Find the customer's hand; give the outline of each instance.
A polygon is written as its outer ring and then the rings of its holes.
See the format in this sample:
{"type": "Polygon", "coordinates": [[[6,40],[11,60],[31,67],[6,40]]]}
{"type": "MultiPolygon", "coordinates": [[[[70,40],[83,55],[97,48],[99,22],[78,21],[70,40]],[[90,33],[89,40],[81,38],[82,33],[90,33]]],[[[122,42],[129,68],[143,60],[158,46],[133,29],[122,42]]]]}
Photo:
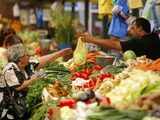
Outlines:
{"type": "Polygon", "coordinates": [[[59,51],[61,56],[63,57],[64,56],[71,55],[73,52],[71,48],[66,48],[64,49],[63,49],[59,51]]]}
{"type": "Polygon", "coordinates": [[[39,78],[40,78],[38,75],[34,74],[31,76],[31,80],[35,81],[39,78]]]}
{"type": "Polygon", "coordinates": [[[122,7],[118,5],[115,5],[112,10],[112,14],[117,15],[122,11],[122,7]]]}

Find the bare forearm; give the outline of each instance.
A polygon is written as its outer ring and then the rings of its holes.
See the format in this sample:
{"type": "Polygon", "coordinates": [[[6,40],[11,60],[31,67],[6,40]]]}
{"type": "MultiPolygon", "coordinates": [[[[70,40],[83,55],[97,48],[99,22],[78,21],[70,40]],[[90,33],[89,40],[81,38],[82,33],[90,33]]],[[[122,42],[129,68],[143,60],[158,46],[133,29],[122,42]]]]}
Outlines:
{"type": "Polygon", "coordinates": [[[17,91],[20,91],[26,88],[34,82],[32,81],[36,81],[33,79],[29,79],[31,80],[25,80],[22,85],[16,88],[17,91]]]}
{"type": "Polygon", "coordinates": [[[125,14],[126,13],[121,12],[118,14],[126,20],[130,17],[125,14]]]}
{"type": "Polygon", "coordinates": [[[57,52],[43,56],[39,58],[39,64],[38,68],[40,68],[44,66],[48,63],[53,61],[59,57],[61,57],[61,52],[59,51],[57,52]]]}
{"type": "Polygon", "coordinates": [[[104,47],[110,49],[114,49],[120,51],[121,51],[121,46],[119,40],[107,39],[93,39],[92,42],[93,43],[104,47]]]}

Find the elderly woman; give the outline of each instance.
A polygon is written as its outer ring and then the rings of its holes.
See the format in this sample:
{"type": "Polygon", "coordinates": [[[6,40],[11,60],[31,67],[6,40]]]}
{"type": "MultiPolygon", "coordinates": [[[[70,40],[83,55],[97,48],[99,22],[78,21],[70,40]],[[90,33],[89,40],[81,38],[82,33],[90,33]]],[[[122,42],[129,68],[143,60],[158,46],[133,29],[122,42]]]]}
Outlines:
{"type": "MultiPolygon", "coordinates": [[[[30,58],[26,51],[24,46],[22,45],[24,44],[17,44],[10,46],[7,51],[8,55],[8,59],[9,63],[7,64],[3,70],[2,77],[0,81],[0,88],[5,90],[6,86],[5,79],[7,83],[9,87],[10,87],[17,92],[25,96],[25,91],[27,87],[33,83],[33,81],[36,81],[37,79],[37,78],[41,77],[41,74],[35,74],[35,69],[41,68],[42,67],[47,63],[52,61],[59,57],[67,55],[71,53],[72,52],[69,48],[61,50],[57,52],[44,56],[40,57],[37,62],[30,60],[30,58]]],[[[0,112],[1,117],[0,118],[7,119],[16,119],[13,113],[8,110],[7,106],[1,111],[3,111],[2,114],[0,112]]],[[[4,99],[6,94],[3,90],[2,92],[0,92],[0,102],[1,104],[4,99]]]]}

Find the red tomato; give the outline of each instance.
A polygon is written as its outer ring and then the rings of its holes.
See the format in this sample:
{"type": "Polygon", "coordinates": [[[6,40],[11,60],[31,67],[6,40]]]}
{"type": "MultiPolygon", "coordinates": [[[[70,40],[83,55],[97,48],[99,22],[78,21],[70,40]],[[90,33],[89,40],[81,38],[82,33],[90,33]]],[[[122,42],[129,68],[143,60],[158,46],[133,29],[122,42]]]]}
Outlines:
{"type": "Polygon", "coordinates": [[[81,73],[81,77],[85,79],[86,81],[88,78],[88,74],[84,73],[81,73]]]}
{"type": "Polygon", "coordinates": [[[85,88],[89,88],[89,84],[87,83],[86,83],[82,86],[85,88]]]}
{"type": "Polygon", "coordinates": [[[101,70],[103,67],[99,65],[94,65],[96,66],[93,66],[95,70],[101,70]]]}
{"type": "Polygon", "coordinates": [[[91,69],[87,68],[85,70],[85,74],[86,72],[89,76],[91,73],[91,69]]]}
{"type": "Polygon", "coordinates": [[[92,80],[90,80],[89,83],[90,88],[94,87],[95,85],[94,81],[92,80]]]}
{"type": "Polygon", "coordinates": [[[110,73],[106,73],[105,76],[106,77],[111,77],[112,75],[110,73]]]}
{"type": "Polygon", "coordinates": [[[76,100],[72,99],[61,99],[59,102],[59,106],[62,107],[67,106],[71,108],[74,108],[76,104],[76,100]]]}
{"type": "Polygon", "coordinates": [[[81,73],[80,72],[76,72],[73,74],[77,77],[81,77],[81,73]]]}

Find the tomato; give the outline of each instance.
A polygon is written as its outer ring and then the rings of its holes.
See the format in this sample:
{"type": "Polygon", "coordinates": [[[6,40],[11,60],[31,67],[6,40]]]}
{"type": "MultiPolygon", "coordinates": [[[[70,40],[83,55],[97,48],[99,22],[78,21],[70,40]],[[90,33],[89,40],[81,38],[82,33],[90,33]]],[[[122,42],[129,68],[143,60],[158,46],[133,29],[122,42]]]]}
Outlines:
{"type": "Polygon", "coordinates": [[[88,74],[84,73],[81,73],[81,77],[86,80],[88,79],[88,74]]]}
{"type": "Polygon", "coordinates": [[[92,71],[91,69],[87,68],[86,67],[85,72],[86,74],[90,75],[92,71]]]}
{"type": "Polygon", "coordinates": [[[91,79],[89,82],[89,88],[94,87],[94,83],[91,79]]]}
{"type": "Polygon", "coordinates": [[[106,72],[105,77],[111,77],[113,76],[109,73],[107,73],[106,72]]]}
{"type": "Polygon", "coordinates": [[[80,72],[76,72],[73,74],[77,77],[81,77],[81,73],[80,72]]]}
{"type": "Polygon", "coordinates": [[[83,87],[85,88],[89,88],[89,83],[88,82],[84,84],[83,87]]]}
{"type": "Polygon", "coordinates": [[[67,106],[71,108],[74,108],[76,105],[76,100],[74,99],[70,99],[72,98],[68,99],[70,98],[66,99],[61,99],[59,102],[59,106],[62,107],[67,106]]]}
{"type": "Polygon", "coordinates": [[[92,67],[96,70],[101,70],[103,67],[99,65],[96,65],[92,67]]]}

